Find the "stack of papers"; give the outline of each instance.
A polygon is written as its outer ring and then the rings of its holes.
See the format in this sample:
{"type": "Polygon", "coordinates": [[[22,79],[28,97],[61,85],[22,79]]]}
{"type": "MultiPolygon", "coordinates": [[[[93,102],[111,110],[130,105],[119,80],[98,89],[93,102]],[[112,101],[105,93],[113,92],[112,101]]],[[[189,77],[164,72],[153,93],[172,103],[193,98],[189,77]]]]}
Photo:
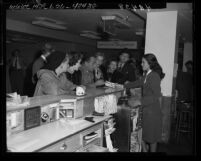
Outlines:
{"type": "Polygon", "coordinates": [[[28,106],[30,103],[30,98],[29,98],[26,96],[22,96],[18,95],[15,91],[15,93],[11,93],[7,94],[6,102],[7,106],[16,106],[14,107],[28,106]]]}
{"type": "Polygon", "coordinates": [[[94,132],[93,132],[89,134],[84,137],[85,140],[87,140],[95,137],[99,135],[98,134],[94,132]]]}
{"type": "Polygon", "coordinates": [[[105,86],[106,86],[110,87],[115,88],[115,83],[114,83],[107,81],[105,82],[105,86]]]}
{"type": "Polygon", "coordinates": [[[119,88],[123,89],[124,87],[124,86],[120,84],[114,83],[107,81],[105,82],[105,86],[113,88],[119,88]]]}

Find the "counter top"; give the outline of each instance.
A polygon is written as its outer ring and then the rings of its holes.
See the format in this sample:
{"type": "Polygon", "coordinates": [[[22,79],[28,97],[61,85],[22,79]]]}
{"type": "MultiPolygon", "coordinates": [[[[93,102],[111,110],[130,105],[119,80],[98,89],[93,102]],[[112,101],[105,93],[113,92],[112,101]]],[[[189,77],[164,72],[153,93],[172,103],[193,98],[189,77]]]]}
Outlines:
{"type": "Polygon", "coordinates": [[[30,105],[22,107],[15,107],[7,106],[7,112],[11,112],[13,111],[20,110],[37,106],[41,106],[49,104],[58,102],[62,99],[74,99],[81,100],[90,98],[97,97],[114,93],[121,92],[123,91],[123,89],[117,88],[101,87],[103,88],[88,87],[86,90],[86,95],[82,96],[70,95],[61,95],[57,96],[51,95],[47,95],[32,97],[30,99],[30,105]]]}
{"type": "Polygon", "coordinates": [[[108,115],[106,116],[93,116],[95,122],[93,123],[87,121],[82,118],[73,120],[68,120],[64,119],[60,120],[44,125],[31,129],[24,131],[14,135],[9,136],[7,139],[7,148],[13,152],[32,152],[37,151],[42,148],[54,143],[79,132],[93,126],[106,120],[110,118],[112,116],[108,115]]]}

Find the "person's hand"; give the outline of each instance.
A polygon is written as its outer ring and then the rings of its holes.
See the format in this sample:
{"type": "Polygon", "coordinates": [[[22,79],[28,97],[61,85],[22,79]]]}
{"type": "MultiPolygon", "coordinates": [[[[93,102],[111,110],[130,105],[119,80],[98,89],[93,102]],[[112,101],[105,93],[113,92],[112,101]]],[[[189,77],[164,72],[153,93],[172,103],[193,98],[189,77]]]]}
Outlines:
{"type": "Polygon", "coordinates": [[[94,84],[90,84],[86,86],[89,87],[95,88],[97,86],[94,84]]]}
{"type": "Polygon", "coordinates": [[[96,81],[95,84],[96,86],[100,86],[105,84],[104,80],[101,79],[101,80],[96,81]]]}
{"type": "Polygon", "coordinates": [[[115,84],[116,89],[117,88],[124,89],[124,85],[119,84],[115,84]]]}
{"type": "Polygon", "coordinates": [[[129,83],[129,81],[127,81],[123,84],[125,85],[129,83]]]}

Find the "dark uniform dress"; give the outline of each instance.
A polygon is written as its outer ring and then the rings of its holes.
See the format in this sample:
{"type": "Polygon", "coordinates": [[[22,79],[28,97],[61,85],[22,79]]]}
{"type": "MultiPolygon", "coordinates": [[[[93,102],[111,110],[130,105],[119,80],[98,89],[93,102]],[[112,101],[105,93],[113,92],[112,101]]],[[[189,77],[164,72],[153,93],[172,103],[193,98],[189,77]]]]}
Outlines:
{"type": "Polygon", "coordinates": [[[146,78],[146,82],[144,82],[145,80],[145,76],[140,80],[138,80],[134,82],[129,83],[124,86],[127,88],[135,88],[141,86],[142,86],[143,90],[142,99],[141,101],[143,109],[142,126],[142,139],[147,142],[150,143],[155,143],[161,140],[162,130],[162,114],[161,112],[159,99],[161,96],[161,91],[160,82],[161,80],[159,76],[156,72],[153,71],[149,73],[146,78]]]}

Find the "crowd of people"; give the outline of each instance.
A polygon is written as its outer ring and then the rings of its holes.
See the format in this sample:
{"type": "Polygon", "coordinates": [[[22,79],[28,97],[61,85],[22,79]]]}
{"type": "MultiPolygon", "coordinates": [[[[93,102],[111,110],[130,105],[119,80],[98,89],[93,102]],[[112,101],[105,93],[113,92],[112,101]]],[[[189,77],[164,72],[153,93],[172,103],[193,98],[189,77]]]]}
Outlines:
{"type": "MultiPolygon", "coordinates": [[[[83,54],[80,52],[74,52],[66,53],[57,51],[47,42],[39,53],[39,56],[36,57],[33,62],[24,68],[24,65],[20,65],[20,70],[16,67],[15,69],[13,65],[15,62],[10,59],[10,80],[17,80],[12,77],[18,78],[18,75],[20,79],[19,81],[11,81],[12,91],[24,95],[32,96],[50,94],[62,94],[61,90],[67,91],[63,93],[68,93],[72,90],[72,87],[81,86],[79,85],[88,86],[104,86],[106,80],[115,83],[123,84],[134,81],[140,78],[142,75],[141,69],[137,65],[135,59],[131,57],[130,51],[126,49],[121,50],[118,56],[114,58],[107,60],[105,58],[105,54],[101,52],[98,52],[93,55],[83,54]],[[25,75],[23,77],[17,74],[13,74],[14,68],[18,73],[23,71],[21,68],[25,69],[24,70],[25,75]],[[75,67],[76,63],[78,63],[77,66],[79,67],[75,67]],[[15,82],[13,86],[12,82],[15,82]],[[55,88],[59,88],[56,91],[55,88]],[[61,65],[65,64],[66,66],[61,65]],[[59,70],[59,73],[56,72],[59,70]],[[69,89],[67,83],[70,88],[69,89]]],[[[12,53],[20,55],[20,50],[17,50],[12,53]]]]}
{"type": "MultiPolygon", "coordinates": [[[[131,55],[128,49],[121,50],[118,56],[107,61],[103,52],[97,52],[96,54],[92,55],[83,54],[78,52],[67,53],[56,51],[48,44],[46,44],[39,57],[30,64],[28,73],[30,79],[27,79],[25,86],[30,88],[29,93],[22,93],[31,96],[52,95],[73,94],[77,86],[83,86],[84,88],[88,86],[93,87],[100,87],[105,85],[105,81],[109,81],[115,83],[122,84],[128,93],[129,95],[130,88],[142,87],[142,97],[141,102],[143,109],[142,127],[143,131],[142,136],[142,151],[146,152],[148,151],[155,152],[157,148],[157,142],[159,142],[161,138],[162,128],[162,115],[160,106],[161,90],[161,81],[165,76],[163,70],[154,54],[150,53],[143,55],[140,66],[131,55]]],[[[12,59],[9,61],[10,69],[10,79],[16,83],[12,84],[13,91],[21,92],[23,91],[18,90],[22,85],[22,76],[25,62],[20,58],[20,50],[15,50],[12,55],[12,59]]],[[[177,85],[176,88],[180,93],[179,98],[191,99],[189,95],[192,91],[192,86],[189,86],[182,96],[183,87],[182,83],[178,83],[184,78],[178,73],[177,85]]],[[[186,85],[192,80],[192,61],[185,63],[187,70],[185,79],[186,85]]]]}

